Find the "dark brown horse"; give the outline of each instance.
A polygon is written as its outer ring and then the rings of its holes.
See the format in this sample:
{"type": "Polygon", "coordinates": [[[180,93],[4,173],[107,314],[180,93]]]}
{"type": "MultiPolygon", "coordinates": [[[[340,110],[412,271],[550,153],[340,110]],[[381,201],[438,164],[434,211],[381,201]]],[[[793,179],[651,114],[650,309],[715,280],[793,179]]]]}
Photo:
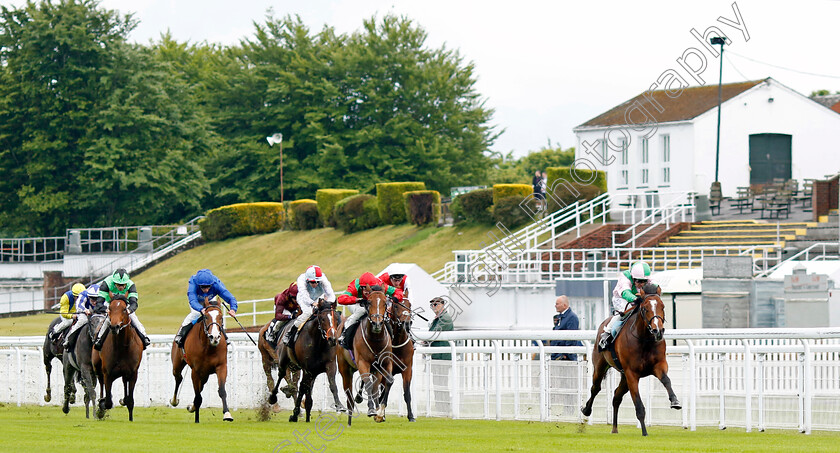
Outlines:
{"type": "Polygon", "coordinates": [[[66,415],[70,410],[71,398],[76,389],[72,381],[74,375],[79,374],[85,391],[84,400],[86,418],[89,418],[89,403],[96,401],[95,387],[96,383],[96,374],[93,367],[92,359],[93,345],[96,334],[105,317],[99,313],[90,316],[89,320],[84,328],[77,330],[73,335],[78,337],[71,349],[63,353],[63,369],[65,381],[64,402],[62,409],[66,415]]]}
{"type": "MultiPolygon", "coordinates": [[[[268,390],[269,394],[273,389],[275,385],[275,381],[272,374],[272,369],[277,368],[279,363],[278,349],[282,346],[281,342],[277,340],[278,346],[274,348],[265,338],[265,332],[271,324],[271,321],[260,329],[258,340],[258,349],[260,352],[264,371],[266,376],[268,390]]],[[[286,397],[296,399],[297,393],[297,384],[300,378],[300,369],[293,371],[290,366],[286,372],[285,376],[278,375],[278,380],[286,379],[287,385],[279,389],[286,397]]],[[[275,412],[279,411],[279,407],[275,403],[274,408],[275,412]]]]}
{"type": "Polygon", "coordinates": [[[103,418],[106,410],[113,408],[111,387],[116,378],[122,378],[124,386],[124,398],[120,401],[128,409],[129,421],[133,421],[134,389],[137,380],[139,367],[143,354],[143,344],[138,334],[131,325],[125,296],[112,296],[102,328],[110,328],[111,332],[106,338],[101,351],[94,350],[92,354],[92,363],[101,387],[100,394],[104,392],[104,396],[99,401],[98,418],[103,418]]]}
{"type": "Polygon", "coordinates": [[[184,342],[183,352],[173,340],[171,351],[171,357],[175,382],[175,388],[171,403],[173,407],[178,405],[178,391],[183,378],[182,371],[186,365],[190,365],[194,392],[194,403],[186,408],[195,415],[195,423],[199,423],[199,415],[202,402],[201,392],[211,374],[216,374],[219,388],[218,393],[223,403],[223,421],[233,421],[226,399],[225,385],[227,373],[227,347],[222,326],[223,312],[217,302],[211,301],[206,296],[204,304],[203,315],[199,320],[202,329],[194,328],[190,330],[184,342]]]}
{"type": "MultiPolygon", "coordinates": [[[[45,402],[51,402],[51,382],[52,360],[57,358],[59,361],[63,361],[63,341],[64,337],[70,328],[64,330],[60,336],[53,341],[50,341],[49,334],[60,321],[61,323],[61,317],[56,317],[50,324],[46,333],[42,350],[47,380],[46,381],[46,393],[44,397],[45,402]]],[[[73,384],[69,403],[75,403],[76,388],[73,384]]]]}
{"type": "MultiPolygon", "coordinates": [[[[403,385],[404,398],[407,409],[407,417],[410,423],[415,421],[412,410],[410,388],[412,376],[414,349],[414,343],[410,333],[412,317],[411,304],[406,297],[401,302],[393,302],[388,312],[388,321],[392,335],[392,351],[394,359],[395,372],[401,373],[403,385]]],[[[387,405],[390,389],[390,384],[386,389],[384,397],[385,404],[387,405]]]]}
{"type": "MultiPolygon", "coordinates": [[[[292,349],[280,343],[278,351],[279,362],[278,367],[279,372],[278,380],[271,392],[269,399],[269,404],[275,404],[277,400],[277,393],[280,380],[279,376],[284,376],[290,365],[294,364],[303,371],[303,375],[295,402],[293,413],[289,418],[289,422],[296,422],[300,413],[301,400],[305,397],[306,422],[309,422],[312,405],[312,387],[318,375],[326,372],[330,389],[333,395],[336,410],[341,411],[345,410],[340,401],[335,381],[336,367],[336,361],[337,315],[334,304],[321,299],[313,309],[313,313],[309,320],[302,326],[292,349]]],[[[289,329],[293,323],[289,323],[283,330],[289,329]]]]}
{"type": "MultiPolygon", "coordinates": [[[[348,406],[348,425],[352,425],[353,407],[352,379],[355,369],[359,371],[361,378],[360,387],[355,399],[358,404],[363,401],[362,386],[368,395],[368,416],[373,416],[376,422],[385,422],[385,406],[384,395],[393,380],[392,373],[393,358],[391,337],[385,327],[386,305],[386,296],[377,285],[368,297],[369,305],[368,316],[360,320],[352,342],[353,346],[353,357],[348,350],[342,348],[338,355],[338,366],[341,373],[348,406]],[[378,407],[374,408],[376,402],[378,407]]],[[[343,321],[338,332],[344,331],[343,321]]]]}
{"type": "MultiPolygon", "coordinates": [[[[673,409],[681,409],[681,405],[672,389],[670,380],[667,375],[668,365],[666,358],[666,344],[662,337],[665,329],[664,305],[657,293],[659,288],[655,285],[649,284],[644,287],[643,301],[632,309],[632,314],[628,317],[614,342],[614,349],[620,363],[616,364],[609,350],[598,351],[597,340],[592,353],[594,371],[590,397],[581,412],[587,417],[591,414],[593,401],[601,389],[601,383],[608,369],[612,367],[622,372],[621,382],[615,391],[613,401],[613,433],[617,433],[618,411],[624,395],[629,391],[636,409],[636,415],[641,425],[643,437],[647,435],[645,420],[645,409],[639,393],[638,383],[641,378],[653,375],[659,379],[666,389],[673,409]]],[[[599,327],[597,339],[607,324],[608,320],[599,327]]]]}

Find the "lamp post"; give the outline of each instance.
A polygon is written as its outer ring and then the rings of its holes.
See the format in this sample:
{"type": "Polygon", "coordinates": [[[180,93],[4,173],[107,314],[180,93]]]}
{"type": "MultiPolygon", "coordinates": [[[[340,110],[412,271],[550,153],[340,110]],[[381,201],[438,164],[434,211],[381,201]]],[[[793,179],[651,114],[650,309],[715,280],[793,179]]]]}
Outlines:
{"type": "Polygon", "coordinates": [[[722,92],[722,74],[723,52],[723,46],[726,42],[724,38],[716,36],[716,37],[711,38],[710,43],[713,45],[720,45],[720,69],[719,78],[718,101],[717,130],[716,156],[715,163],[715,182],[719,184],[719,161],[720,139],[721,108],[722,92]]]}
{"type": "Polygon", "coordinates": [[[283,150],[282,146],[283,138],[282,133],[276,133],[271,136],[265,138],[271,147],[275,144],[280,144],[280,174],[281,196],[281,204],[284,200],[283,175],[283,150]]]}

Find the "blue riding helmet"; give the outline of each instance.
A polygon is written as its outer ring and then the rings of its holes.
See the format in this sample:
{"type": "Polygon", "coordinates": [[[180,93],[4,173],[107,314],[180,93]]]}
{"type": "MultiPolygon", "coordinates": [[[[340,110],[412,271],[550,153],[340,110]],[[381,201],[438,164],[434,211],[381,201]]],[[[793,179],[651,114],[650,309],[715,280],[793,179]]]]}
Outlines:
{"type": "Polygon", "coordinates": [[[203,269],[198,271],[195,275],[194,279],[195,283],[199,286],[211,286],[215,282],[216,278],[209,269],[203,269]]]}

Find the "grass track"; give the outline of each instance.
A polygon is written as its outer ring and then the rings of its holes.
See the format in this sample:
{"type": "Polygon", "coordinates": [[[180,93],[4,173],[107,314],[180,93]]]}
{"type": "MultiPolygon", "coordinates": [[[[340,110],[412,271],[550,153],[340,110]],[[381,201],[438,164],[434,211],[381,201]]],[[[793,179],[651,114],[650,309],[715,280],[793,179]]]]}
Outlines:
{"type": "Polygon", "coordinates": [[[202,424],[194,425],[192,416],[183,409],[161,408],[136,408],[134,422],[128,422],[125,408],[113,408],[105,420],[85,420],[83,409],[74,405],[69,415],[62,414],[58,406],[18,406],[0,404],[0,452],[57,451],[71,445],[74,451],[140,452],[231,451],[310,451],[295,442],[306,435],[313,451],[342,452],[406,452],[523,451],[534,452],[565,451],[598,452],[761,452],[765,451],[810,452],[838,451],[840,432],[815,432],[808,436],[792,431],[745,432],[741,429],[718,430],[714,428],[701,428],[694,432],[672,427],[651,427],[647,439],[632,425],[621,425],[619,434],[612,435],[607,425],[589,426],[565,423],[459,420],[418,418],[417,423],[409,423],[403,418],[390,418],[383,425],[365,417],[355,419],[352,429],[345,426],[346,418],[342,415],[335,424],[326,415],[319,426],[315,422],[318,412],[313,412],[313,423],[287,423],[288,413],[276,414],[269,422],[258,422],[256,410],[235,411],[233,424],[221,422],[221,409],[202,409],[202,424]],[[333,441],[318,436],[318,430],[333,441]],[[288,440],[287,447],[276,448],[288,440]]]}

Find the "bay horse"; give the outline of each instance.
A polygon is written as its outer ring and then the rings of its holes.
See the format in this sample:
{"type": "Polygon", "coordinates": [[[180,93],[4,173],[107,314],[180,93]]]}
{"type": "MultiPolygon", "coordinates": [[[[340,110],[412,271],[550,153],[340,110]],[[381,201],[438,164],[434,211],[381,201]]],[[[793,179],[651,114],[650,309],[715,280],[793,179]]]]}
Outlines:
{"type": "MultiPolygon", "coordinates": [[[[352,426],[353,407],[352,379],[355,369],[359,371],[361,378],[360,387],[355,399],[358,404],[363,401],[362,386],[368,395],[368,416],[374,416],[375,422],[385,422],[385,408],[384,393],[394,380],[391,374],[393,364],[392,341],[385,324],[387,306],[386,297],[379,286],[374,286],[368,298],[369,303],[368,316],[361,319],[352,341],[353,353],[343,348],[338,354],[338,367],[343,379],[343,385],[348,405],[348,426],[352,426]],[[378,408],[373,408],[378,402],[378,408]]],[[[339,332],[343,331],[344,323],[342,321],[339,332]]]]}
{"type": "MultiPolygon", "coordinates": [[[[269,403],[274,405],[277,401],[277,393],[280,381],[279,376],[284,376],[288,368],[293,364],[299,367],[303,373],[290,422],[297,422],[300,412],[301,401],[305,397],[306,422],[310,422],[310,416],[312,405],[312,388],[318,375],[326,372],[330,389],[334,398],[335,407],[338,412],[346,410],[339,400],[337,386],[335,381],[336,367],[337,315],[334,303],[320,299],[313,309],[313,313],[309,320],[302,326],[291,349],[279,341],[278,348],[278,379],[269,396],[269,403]]],[[[291,328],[291,321],[283,329],[282,333],[291,328]]]]}
{"type": "MultiPolygon", "coordinates": [[[[279,358],[277,350],[283,344],[277,339],[278,347],[272,346],[265,338],[265,332],[271,324],[270,321],[259,330],[258,349],[261,355],[261,360],[266,377],[268,392],[272,391],[275,385],[275,381],[272,374],[272,369],[277,368],[279,363],[279,358]]],[[[285,377],[278,374],[278,380],[286,379],[287,385],[279,389],[286,397],[296,399],[297,393],[297,384],[300,378],[300,370],[292,370],[290,366],[286,372],[285,377]]],[[[279,411],[279,407],[275,405],[275,411],[279,411]]],[[[289,324],[294,321],[288,321],[289,324]]]]}
{"type": "MultiPolygon", "coordinates": [[[[414,351],[414,343],[410,332],[412,317],[411,302],[405,297],[401,302],[392,302],[388,314],[388,321],[392,335],[392,351],[396,361],[397,372],[401,373],[403,385],[404,399],[407,409],[407,417],[409,422],[414,422],[415,418],[412,411],[410,389],[412,374],[414,351]]],[[[390,389],[390,384],[386,389],[384,397],[385,404],[387,405],[390,389]]]]}
{"type": "Polygon", "coordinates": [[[659,288],[654,284],[647,284],[643,289],[643,300],[632,308],[632,314],[628,317],[613,344],[618,363],[615,362],[609,349],[599,351],[597,341],[609,320],[609,318],[600,325],[592,354],[594,372],[590,398],[581,410],[584,416],[588,417],[591,413],[594,399],[601,389],[601,383],[610,367],[615,368],[622,373],[621,381],[614,394],[613,401],[613,422],[612,433],[617,433],[618,411],[624,395],[629,391],[635,406],[637,418],[641,425],[642,435],[647,436],[645,421],[645,408],[639,393],[638,383],[641,378],[653,375],[659,379],[666,389],[673,409],[681,410],[681,405],[671,386],[670,378],[667,376],[668,366],[666,359],[666,342],[662,340],[665,327],[664,305],[658,294],[659,288]]]}
{"type": "Polygon", "coordinates": [[[171,348],[172,372],[175,379],[175,388],[173,396],[170,402],[173,407],[178,405],[178,390],[183,379],[182,372],[186,365],[190,365],[194,392],[194,399],[193,404],[188,406],[187,410],[195,414],[195,423],[199,423],[199,415],[202,402],[201,392],[211,374],[216,374],[219,388],[218,393],[223,403],[223,421],[233,421],[226,399],[226,392],[225,385],[227,374],[227,344],[225,340],[222,326],[223,312],[217,301],[211,301],[209,297],[205,297],[203,315],[197,322],[201,322],[202,329],[191,328],[184,342],[183,352],[174,341],[171,348]]]}
{"type": "Polygon", "coordinates": [[[69,413],[72,395],[76,389],[72,381],[73,375],[79,373],[85,392],[84,398],[85,406],[85,416],[89,419],[89,403],[96,401],[95,385],[97,380],[92,361],[93,344],[98,330],[105,318],[104,314],[94,314],[89,317],[89,320],[84,329],[80,329],[72,334],[78,338],[73,345],[72,349],[63,353],[63,370],[65,382],[64,401],[62,410],[65,414],[69,413]]]}
{"type": "MultiPolygon", "coordinates": [[[[46,376],[46,392],[44,396],[44,402],[51,402],[51,382],[52,360],[56,358],[60,361],[63,361],[63,340],[64,336],[69,329],[65,329],[60,336],[53,341],[50,341],[49,334],[60,321],[61,323],[61,317],[56,317],[50,324],[46,333],[42,350],[43,362],[45,366],[46,376]]],[[[70,404],[75,403],[76,388],[74,384],[70,397],[70,404]]]]}
{"type": "Polygon", "coordinates": [[[124,389],[124,397],[120,402],[128,408],[129,421],[133,421],[134,396],[134,390],[138,375],[139,366],[143,356],[143,344],[138,334],[131,325],[125,295],[112,295],[102,327],[111,329],[110,333],[105,340],[101,351],[92,350],[92,363],[101,387],[97,418],[103,418],[106,410],[113,408],[112,393],[112,384],[118,378],[122,378],[124,389]]]}

